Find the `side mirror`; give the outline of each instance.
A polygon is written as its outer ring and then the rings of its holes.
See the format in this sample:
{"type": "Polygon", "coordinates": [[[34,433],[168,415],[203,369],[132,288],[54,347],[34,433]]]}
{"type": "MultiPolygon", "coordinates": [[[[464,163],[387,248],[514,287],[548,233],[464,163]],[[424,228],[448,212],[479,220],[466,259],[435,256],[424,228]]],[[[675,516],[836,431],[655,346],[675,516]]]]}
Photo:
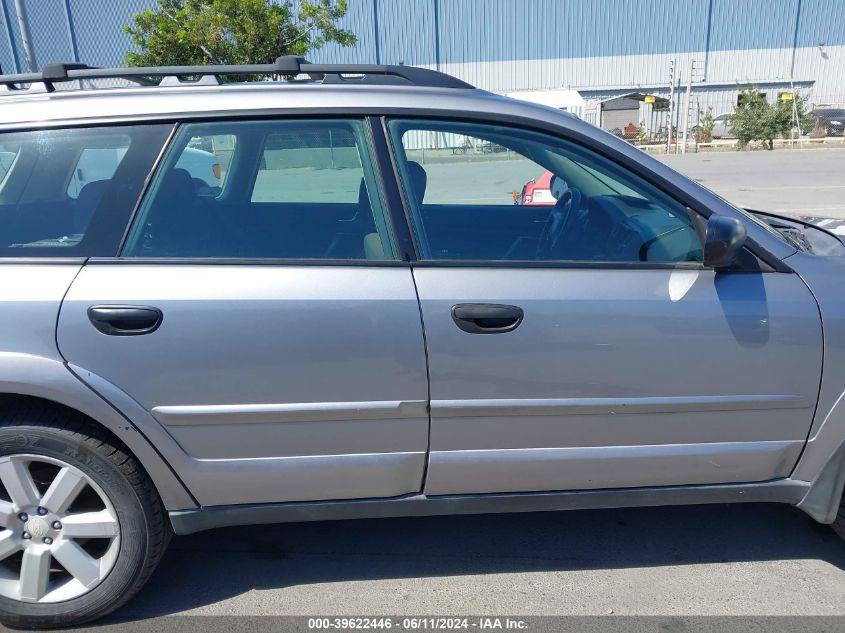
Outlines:
{"type": "Polygon", "coordinates": [[[706,230],[704,249],[704,265],[708,267],[723,268],[730,266],[735,260],[746,240],[747,235],[744,225],[736,219],[727,216],[713,215],[708,220],[706,230]]]}

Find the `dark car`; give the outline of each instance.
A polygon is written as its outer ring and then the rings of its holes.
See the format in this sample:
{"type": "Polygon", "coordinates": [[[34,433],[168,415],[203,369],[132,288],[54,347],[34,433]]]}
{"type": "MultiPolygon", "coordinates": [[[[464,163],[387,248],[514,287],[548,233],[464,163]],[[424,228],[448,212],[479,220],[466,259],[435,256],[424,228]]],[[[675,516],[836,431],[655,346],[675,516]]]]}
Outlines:
{"type": "Polygon", "coordinates": [[[821,127],[825,130],[825,136],[842,136],[845,132],[845,108],[825,108],[821,109],[817,109],[812,112],[816,126],[821,127]]]}

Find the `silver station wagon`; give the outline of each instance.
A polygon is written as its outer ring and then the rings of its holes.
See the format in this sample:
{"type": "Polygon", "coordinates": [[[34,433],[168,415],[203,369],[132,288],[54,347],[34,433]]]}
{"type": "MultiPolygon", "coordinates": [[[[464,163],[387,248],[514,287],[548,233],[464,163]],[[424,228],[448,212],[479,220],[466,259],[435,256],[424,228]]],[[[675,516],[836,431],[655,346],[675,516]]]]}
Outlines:
{"type": "Polygon", "coordinates": [[[502,98],[435,71],[403,66],[317,65],[287,56],[267,65],[113,69],[51,64],[40,74],[0,76],[0,619],[11,626],[50,627],[89,621],[120,606],[146,583],[172,536],[220,526],[349,518],[733,502],[784,502],[845,533],[841,504],[845,474],[845,248],[837,237],[809,224],[741,210],[622,141],[564,112],[502,98]],[[525,204],[518,192],[550,171],[548,204],[525,204]],[[289,79],[234,83],[258,76],[289,79]]]}

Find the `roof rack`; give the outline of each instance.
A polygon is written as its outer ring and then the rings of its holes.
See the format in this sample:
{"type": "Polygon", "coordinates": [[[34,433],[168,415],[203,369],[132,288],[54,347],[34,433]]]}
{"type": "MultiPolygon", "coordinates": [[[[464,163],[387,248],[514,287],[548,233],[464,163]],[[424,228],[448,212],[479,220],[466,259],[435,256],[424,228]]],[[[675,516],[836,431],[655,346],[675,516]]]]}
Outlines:
{"type": "Polygon", "coordinates": [[[428,87],[472,89],[471,85],[450,75],[429,69],[400,65],[357,64],[312,64],[304,58],[295,56],[282,56],[270,64],[171,66],[112,68],[99,68],[77,63],[45,65],[41,73],[0,75],[0,91],[11,92],[53,92],[56,83],[98,79],[124,79],[143,85],[161,86],[174,85],[206,85],[219,83],[219,76],[271,75],[292,77],[301,74],[308,74],[312,80],[335,84],[340,83],[396,84],[428,87]],[[343,75],[354,75],[360,77],[348,78],[343,75]],[[28,83],[30,88],[21,88],[28,83]],[[190,77],[199,77],[191,81],[190,77]]]}

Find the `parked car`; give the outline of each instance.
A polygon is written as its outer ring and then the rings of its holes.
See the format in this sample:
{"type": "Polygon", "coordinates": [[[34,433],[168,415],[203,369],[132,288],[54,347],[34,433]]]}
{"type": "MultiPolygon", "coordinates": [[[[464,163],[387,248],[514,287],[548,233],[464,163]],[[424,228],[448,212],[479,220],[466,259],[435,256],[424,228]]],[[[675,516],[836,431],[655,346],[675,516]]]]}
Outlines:
{"type": "Polygon", "coordinates": [[[270,65],[243,67],[242,75],[317,76],[325,80],[210,85],[220,68],[95,69],[54,65],[41,74],[0,77],[0,84],[33,84],[0,95],[0,151],[16,150],[0,194],[0,474],[0,619],[11,626],[37,628],[73,625],[100,617],[127,602],[151,576],[171,536],[223,526],[352,518],[733,502],[787,502],[845,535],[842,499],[845,466],[845,246],[832,234],[806,223],[744,212],[622,140],[564,112],[492,95],[439,72],[406,66],[311,65],[287,56],[270,65]],[[210,138],[227,138],[234,149],[221,190],[212,197],[196,181],[191,148],[210,138]],[[415,161],[425,143],[466,136],[508,150],[507,158],[467,153],[436,169],[415,161]],[[548,174],[555,205],[511,205],[501,191],[531,173],[548,174]],[[200,84],[171,77],[159,87],[73,90],[77,80],[151,75],[206,76],[200,84]],[[84,151],[123,148],[114,171],[69,190],[84,151]],[[72,89],[44,91],[60,81],[72,89]]]}
{"type": "Polygon", "coordinates": [[[551,192],[551,182],[554,175],[551,171],[545,170],[538,179],[533,179],[523,185],[521,192],[515,200],[515,204],[524,205],[539,205],[541,206],[554,205],[556,201],[551,192]]]}
{"type": "Polygon", "coordinates": [[[825,136],[832,137],[842,137],[845,132],[845,108],[819,108],[812,111],[812,115],[817,126],[824,130],[825,136]]]}
{"type": "Polygon", "coordinates": [[[730,119],[732,115],[728,113],[719,115],[714,118],[714,126],[712,135],[713,139],[731,138],[735,137],[731,129],[730,123],[730,119]]]}

